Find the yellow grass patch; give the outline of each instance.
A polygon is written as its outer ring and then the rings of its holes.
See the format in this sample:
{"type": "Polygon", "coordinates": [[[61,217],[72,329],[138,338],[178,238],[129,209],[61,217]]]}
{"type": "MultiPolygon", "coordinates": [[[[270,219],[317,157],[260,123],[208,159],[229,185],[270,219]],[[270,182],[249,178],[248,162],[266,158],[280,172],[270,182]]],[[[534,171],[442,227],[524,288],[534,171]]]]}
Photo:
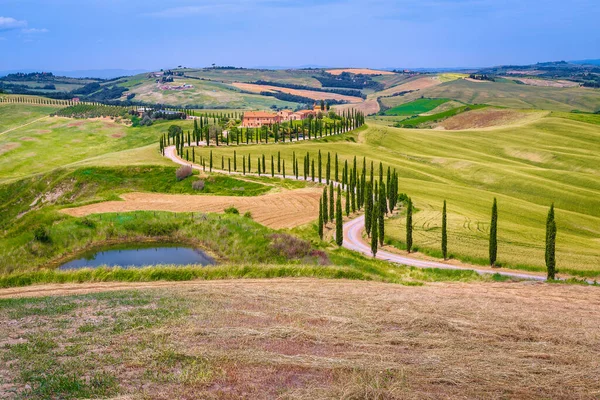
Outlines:
{"type": "Polygon", "coordinates": [[[80,217],[92,214],[114,212],[147,211],[196,212],[213,212],[220,213],[230,206],[236,207],[241,213],[250,212],[255,221],[269,227],[276,229],[297,227],[314,221],[318,217],[319,201],[323,189],[311,188],[300,189],[277,192],[255,197],[221,196],[188,195],[180,194],[142,193],[135,192],[122,195],[123,201],[111,201],[92,204],[79,207],[62,209],[62,212],[71,216],[80,217]]]}

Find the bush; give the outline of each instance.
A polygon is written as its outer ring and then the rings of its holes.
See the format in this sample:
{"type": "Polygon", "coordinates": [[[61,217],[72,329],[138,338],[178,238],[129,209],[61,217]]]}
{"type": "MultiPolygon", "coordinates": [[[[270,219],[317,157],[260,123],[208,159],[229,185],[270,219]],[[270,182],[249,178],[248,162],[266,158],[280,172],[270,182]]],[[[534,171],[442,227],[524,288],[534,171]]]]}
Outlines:
{"type": "Polygon", "coordinates": [[[51,242],[51,238],[49,232],[47,228],[43,226],[40,226],[36,228],[34,232],[34,239],[42,243],[49,243],[51,242]]]}
{"type": "Polygon", "coordinates": [[[180,181],[192,175],[192,167],[188,165],[184,165],[177,169],[176,173],[176,177],[178,181],[180,181]]]}
{"type": "Polygon", "coordinates": [[[232,214],[239,215],[239,210],[236,208],[232,206],[231,206],[227,208],[223,211],[227,214],[232,214]]]}
{"type": "Polygon", "coordinates": [[[249,211],[248,211],[244,213],[243,217],[245,218],[252,219],[252,213],[249,211]]]}
{"type": "Polygon", "coordinates": [[[205,182],[202,180],[197,180],[192,183],[192,188],[199,191],[203,190],[205,186],[205,182]]]}
{"type": "Polygon", "coordinates": [[[271,234],[271,249],[278,255],[286,257],[288,259],[299,259],[310,255],[312,249],[310,242],[306,241],[284,233],[271,234]]]}

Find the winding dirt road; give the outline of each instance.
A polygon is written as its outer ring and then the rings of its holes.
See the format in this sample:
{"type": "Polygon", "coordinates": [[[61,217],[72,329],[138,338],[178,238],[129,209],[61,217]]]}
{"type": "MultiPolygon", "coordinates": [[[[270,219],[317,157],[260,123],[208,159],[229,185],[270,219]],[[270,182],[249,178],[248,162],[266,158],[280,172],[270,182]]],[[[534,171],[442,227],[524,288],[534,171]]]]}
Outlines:
{"type": "MultiPolygon", "coordinates": [[[[384,250],[379,250],[375,258],[398,264],[420,268],[433,268],[459,270],[472,270],[481,275],[490,274],[497,274],[513,278],[546,281],[545,275],[523,272],[524,273],[474,266],[460,266],[447,263],[418,259],[413,257],[391,253],[384,250]]],[[[345,223],[343,227],[344,236],[343,247],[363,254],[367,256],[372,256],[370,246],[362,240],[362,230],[364,227],[364,214],[345,223]]],[[[202,167],[181,159],[176,154],[174,146],[170,146],[165,149],[165,156],[174,162],[181,165],[191,165],[193,169],[202,170],[202,167]]],[[[228,171],[223,171],[212,168],[214,172],[229,173],[228,171]]],[[[296,179],[295,176],[289,175],[285,179],[296,179]]],[[[259,174],[252,173],[246,173],[246,175],[257,176],[259,174]]],[[[241,175],[243,173],[237,172],[231,172],[231,174],[241,175]]],[[[275,177],[283,178],[283,176],[275,174],[275,177]]],[[[340,184],[337,182],[333,182],[336,187],[340,184]]],[[[298,180],[304,180],[302,176],[299,176],[298,180]]],[[[271,176],[268,174],[263,174],[263,176],[271,176]]]]}

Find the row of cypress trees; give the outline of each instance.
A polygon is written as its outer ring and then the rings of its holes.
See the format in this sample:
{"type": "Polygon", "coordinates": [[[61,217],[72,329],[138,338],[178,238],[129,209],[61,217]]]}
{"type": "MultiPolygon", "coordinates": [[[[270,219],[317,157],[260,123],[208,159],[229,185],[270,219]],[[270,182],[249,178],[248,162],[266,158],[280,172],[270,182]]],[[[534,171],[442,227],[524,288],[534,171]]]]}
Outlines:
{"type": "MultiPolygon", "coordinates": [[[[546,222],[545,257],[545,262],[547,270],[547,278],[554,281],[556,273],[556,259],[555,255],[556,247],[556,239],[557,229],[554,214],[554,204],[552,204],[549,210],[546,222]]],[[[497,234],[498,230],[498,209],[496,197],[494,198],[492,206],[489,239],[489,265],[496,268],[498,246],[497,234]]],[[[371,249],[374,257],[377,252],[377,242],[384,244],[383,236],[384,232],[383,227],[379,229],[374,228],[375,224],[366,221],[369,214],[365,213],[365,229],[371,237],[371,249]]],[[[409,196],[406,201],[406,248],[409,253],[412,251],[413,241],[413,224],[412,219],[413,207],[412,200],[409,196]]],[[[442,211],[441,246],[442,255],[444,260],[448,259],[447,237],[447,203],[444,199],[442,211]]],[[[370,220],[374,221],[381,217],[376,206],[370,220]]],[[[375,196],[375,204],[378,200],[375,196]]]]}

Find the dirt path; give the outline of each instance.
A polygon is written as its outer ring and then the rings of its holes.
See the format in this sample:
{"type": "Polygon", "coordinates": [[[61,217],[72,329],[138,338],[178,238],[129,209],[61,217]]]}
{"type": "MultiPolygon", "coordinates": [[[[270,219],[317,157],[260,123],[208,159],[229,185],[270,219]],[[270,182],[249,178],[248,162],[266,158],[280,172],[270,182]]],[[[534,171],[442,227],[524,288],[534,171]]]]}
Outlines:
{"type": "Polygon", "coordinates": [[[3,132],[0,132],[0,136],[10,132],[21,128],[35,123],[42,120],[49,118],[49,116],[44,116],[44,117],[34,120],[16,127],[11,128],[3,132]]]}

